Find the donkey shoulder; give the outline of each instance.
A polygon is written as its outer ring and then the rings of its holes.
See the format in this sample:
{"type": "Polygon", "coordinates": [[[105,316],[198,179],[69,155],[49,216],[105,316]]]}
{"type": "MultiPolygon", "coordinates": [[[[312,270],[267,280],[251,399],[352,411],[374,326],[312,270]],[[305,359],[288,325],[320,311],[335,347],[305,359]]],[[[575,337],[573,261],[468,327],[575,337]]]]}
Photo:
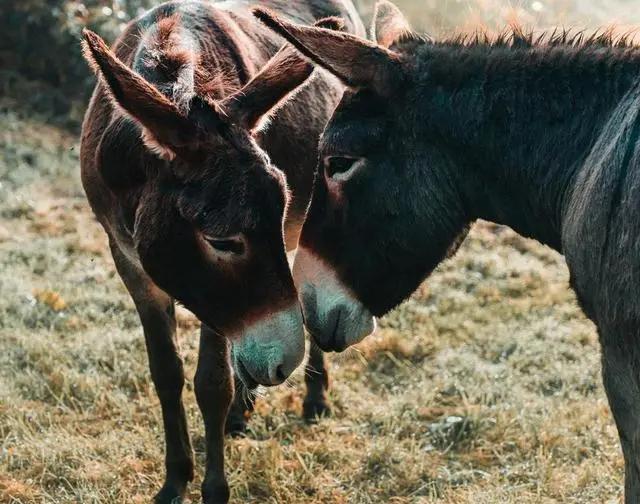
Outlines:
{"type": "Polygon", "coordinates": [[[634,87],[613,112],[600,133],[579,174],[566,207],[563,228],[563,249],[571,274],[571,282],[585,311],[590,317],[620,320],[640,319],[640,305],[635,294],[640,286],[640,210],[638,206],[640,199],[640,83],[634,87]],[[602,316],[596,317],[596,311],[602,316]]]}

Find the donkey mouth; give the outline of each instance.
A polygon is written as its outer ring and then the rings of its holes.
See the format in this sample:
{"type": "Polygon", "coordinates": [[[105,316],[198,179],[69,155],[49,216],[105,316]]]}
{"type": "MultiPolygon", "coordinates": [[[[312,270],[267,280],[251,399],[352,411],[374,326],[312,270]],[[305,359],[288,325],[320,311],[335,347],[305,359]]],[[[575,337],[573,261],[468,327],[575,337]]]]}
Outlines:
{"type": "Polygon", "coordinates": [[[345,350],[347,346],[344,333],[341,329],[340,325],[343,313],[343,310],[338,310],[335,318],[335,322],[333,328],[331,340],[332,345],[335,352],[341,352],[345,350]]]}
{"type": "Polygon", "coordinates": [[[312,332],[311,335],[313,338],[315,343],[322,351],[327,353],[330,352],[341,352],[346,348],[338,348],[333,344],[335,343],[331,342],[324,343],[319,339],[314,336],[312,332]]]}
{"type": "Polygon", "coordinates": [[[247,389],[252,390],[258,387],[259,383],[254,379],[248,371],[241,359],[237,358],[235,362],[235,369],[236,373],[243,383],[247,389]]]}
{"type": "Polygon", "coordinates": [[[330,336],[328,338],[324,338],[311,329],[310,333],[318,347],[325,352],[343,352],[347,347],[344,334],[341,330],[340,324],[342,316],[342,310],[336,310],[330,336]]]}

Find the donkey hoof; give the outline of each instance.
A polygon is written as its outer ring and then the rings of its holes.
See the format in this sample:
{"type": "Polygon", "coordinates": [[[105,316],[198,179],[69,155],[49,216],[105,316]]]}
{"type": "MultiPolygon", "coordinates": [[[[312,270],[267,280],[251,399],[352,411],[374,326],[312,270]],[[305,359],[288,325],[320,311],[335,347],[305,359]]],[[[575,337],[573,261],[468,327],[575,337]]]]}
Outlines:
{"type": "Polygon", "coordinates": [[[229,487],[226,481],[209,484],[205,481],[202,486],[202,500],[203,504],[225,504],[229,503],[230,493],[229,487]]]}
{"type": "Polygon", "coordinates": [[[233,437],[237,437],[241,436],[245,434],[247,430],[247,420],[244,415],[229,415],[226,420],[225,425],[225,433],[233,437]]]}
{"type": "Polygon", "coordinates": [[[225,426],[225,433],[232,437],[241,437],[246,433],[247,429],[247,423],[243,421],[244,422],[227,422],[225,426]]]}
{"type": "Polygon", "coordinates": [[[329,406],[325,400],[319,400],[321,401],[303,402],[303,417],[307,423],[317,423],[318,419],[322,417],[329,417],[331,414],[331,410],[329,406]]]}
{"type": "Polygon", "coordinates": [[[177,490],[174,486],[166,483],[156,495],[153,500],[154,504],[181,504],[183,501],[182,497],[182,493],[177,490]]]}

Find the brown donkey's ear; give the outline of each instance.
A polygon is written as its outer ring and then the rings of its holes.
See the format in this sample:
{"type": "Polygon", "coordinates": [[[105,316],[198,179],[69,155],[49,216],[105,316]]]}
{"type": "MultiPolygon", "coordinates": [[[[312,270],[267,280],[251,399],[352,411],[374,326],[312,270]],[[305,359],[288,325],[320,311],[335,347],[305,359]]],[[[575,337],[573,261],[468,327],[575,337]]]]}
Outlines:
{"type": "Polygon", "coordinates": [[[176,151],[190,143],[197,133],[195,124],[178,111],[178,107],[142,77],[119,60],[97,34],[86,29],[83,32],[83,50],[84,56],[97,74],[101,76],[114,101],[143,126],[143,138],[147,146],[169,160],[174,157],[176,151]]]}
{"type": "Polygon", "coordinates": [[[371,38],[383,47],[389,48],[392,44],[405,35],[413,33],[409,23],[397,6],[387,0],[379,0],[376,4],[371,29],[371,38]]]}
{"type": "Polygon", "coordinates": [[[397,78],[401,73],[400,59],[398,55],[381,46],[347,33],[333,31],[323,28],[302,26],[287,21],[265,8],[255,8],[252,13],[271,29],[282,36],[305,56],[334,74],[346,84],[355,87],[367,87],[384,96],[392,92],[397,78]]]}
{"type": "MultiPolygon", "coordinates": [[[[239,91],[219,102],[220,109],[234,122],[249,130],[257,129],[261,120],[269,114],[274,112],[292,97],[312,74],[314,66],[299,55],[298,51],[286,43],[271,60],[239,91]]],[[[343,20],[336,17],[328,17],[320,20],[314,25],[333,30],[341,30],[345,27],[343,20]]]]}

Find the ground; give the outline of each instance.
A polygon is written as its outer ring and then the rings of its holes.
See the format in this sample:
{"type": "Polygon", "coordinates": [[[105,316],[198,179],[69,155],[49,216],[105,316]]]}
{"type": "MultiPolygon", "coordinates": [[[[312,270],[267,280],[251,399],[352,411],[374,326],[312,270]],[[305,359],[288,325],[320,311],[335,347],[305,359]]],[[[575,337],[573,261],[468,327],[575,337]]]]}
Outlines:
{"type": "MultiPolygon", "coordinates": [[[[409,301],[380,321],[380,331],[346,354],[330,356],[332,417],[308,427],[301,419],[303,387],[299,371],[288,386],[263,391],[246,437],[227,441],[227,470],[234,502],[299,504],[340,503],[586,503],[621,502],[623,463],[614,425],[601,385],[598,342],[594,327],[582,314],[569,287],[566,267],[560,255],[503,227],[478,222],[458,254],[442,266],[409,301]]],[[[163,440],[159,404],[150,381],[141,329],[132,303],[115,272],[103,232],[92,217],[79,182],[77,135],[49,126],[20,110],[16,103],[0,98],[0,503],[146,503],[163,482],[163,440]]],[[[397,0],[417,25],[439,36],[454,27],[497,29],[514,20],[535,27],[563,26],[592,27],[614,23],[623,27],[640,22],[638,3],[630,0],[397,0]]],[[[197,480],[189,488],[191,502],[197,502],[203,459],[203,428],[191,386],[197,347],[197,323],[186,311],[180,311],[180,338],[189,378],[184,395],[199,469],[197,480]]],[[[363,12],[370,15],[372,0],[360,0],[363,12]]]]}
{"type": "MultiPolygon", "coordinates": [[[[302,378],[299,371],[288,386],[263,391],[246,438],[227,441],[227,470],[234,502],[321,503],[483,503],[620,502],[623,466],[615,429],[601,385],[598,340],[593,326],[581,313],[568,286],[567,268],[559,255],[502,227],[478,222],[458,254],[441,267],[410,300],[380,322],[380,330],[355,349],[330,358],[332,417],[310,427],[301,420],[302,378]]],[[[163,481],[163,442],[159,404],[150,382],[141,330],[133,305],[114,269],[102,230],[92,217],[79,182],[77,137],[23,116],[10,104],[0,107],[0,361],[0,503],[146,503],[163,481]]],[[[186,311],[180,311],[180,339],[190,381],[193,375],[197,344],[197,323],[186,311]]],[[[189,380],[185,397],[199,469],[203,464],[203,429],[189,380]]],[[[198,502],[199,478],[189,487],[191,502],[198,502]]]]}

